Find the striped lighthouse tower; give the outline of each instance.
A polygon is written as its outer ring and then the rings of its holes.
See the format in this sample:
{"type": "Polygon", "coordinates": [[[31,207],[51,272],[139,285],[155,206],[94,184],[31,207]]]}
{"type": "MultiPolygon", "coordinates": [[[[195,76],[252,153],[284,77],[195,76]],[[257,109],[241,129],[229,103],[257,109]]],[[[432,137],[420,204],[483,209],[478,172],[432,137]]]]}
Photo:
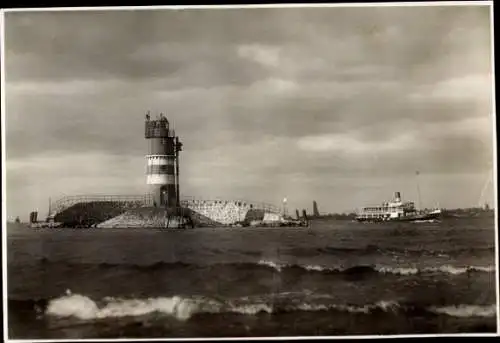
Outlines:
{"type": "Polygon", "coordinates": [[[150,189],[153,199],[154,206],[168,208],[179,207],[179,172],[178,157],[179,153],[182,149],[182,144],[177,136],[175,136],[175,131],[170,129],[168,119],[161,114],[156,120],[152,120],[148,111],[145,121],[145,137],[148,141],[148,154],[146,155],[147,165],[147,183],[150,189]]]}

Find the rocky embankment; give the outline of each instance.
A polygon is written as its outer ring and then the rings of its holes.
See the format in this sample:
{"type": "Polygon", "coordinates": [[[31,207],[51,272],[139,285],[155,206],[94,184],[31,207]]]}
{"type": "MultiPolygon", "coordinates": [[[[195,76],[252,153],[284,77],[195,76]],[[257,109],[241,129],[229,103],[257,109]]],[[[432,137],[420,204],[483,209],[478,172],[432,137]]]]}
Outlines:
{"type": "Polygon", "coordinates": [[[97,227],[102,228],[189,228],[195,226],[216,226],[218,223],[187,208],[174,209],[170,209],[150,207],[141,208],[133,209],[99,224],[97,227]]]}

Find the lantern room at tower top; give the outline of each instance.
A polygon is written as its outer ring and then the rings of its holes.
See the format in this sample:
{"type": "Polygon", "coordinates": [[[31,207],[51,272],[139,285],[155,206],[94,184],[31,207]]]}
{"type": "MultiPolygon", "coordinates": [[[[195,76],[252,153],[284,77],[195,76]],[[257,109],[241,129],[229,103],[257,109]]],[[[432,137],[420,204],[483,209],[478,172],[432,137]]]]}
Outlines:
{"type": "Polygon", "coordinates": [[[180,206],[179,195],[179,153],[182,149],[182,144],[179,140],[178,136],[175,135],[175,131],[170,129],[170,125],[168,119],[161,113],[154,121],[147,112],[145,120],[145,137],[148,141],[148,152],[146,156],[147,164],[147,183],[153,196],[153,200],[154,206],[171,208],[180,206]]]}

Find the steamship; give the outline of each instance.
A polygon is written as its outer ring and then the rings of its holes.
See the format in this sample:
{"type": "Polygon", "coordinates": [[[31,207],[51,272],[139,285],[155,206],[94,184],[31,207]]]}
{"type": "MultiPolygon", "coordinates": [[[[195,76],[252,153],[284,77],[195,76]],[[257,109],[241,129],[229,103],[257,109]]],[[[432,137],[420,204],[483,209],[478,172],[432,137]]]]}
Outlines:
{"type": "Polygon", "coordinates": [[[355,219],[358,221],[372,222],[389,221],[417,221],[438,219],[441,214],[441,209],[425,210],[417,210],[415,206],[414,202],[402,200],[400,192],[396,192],[393,200],[385,202],[378,206],[364,207],[358,212],[355,219]]]}

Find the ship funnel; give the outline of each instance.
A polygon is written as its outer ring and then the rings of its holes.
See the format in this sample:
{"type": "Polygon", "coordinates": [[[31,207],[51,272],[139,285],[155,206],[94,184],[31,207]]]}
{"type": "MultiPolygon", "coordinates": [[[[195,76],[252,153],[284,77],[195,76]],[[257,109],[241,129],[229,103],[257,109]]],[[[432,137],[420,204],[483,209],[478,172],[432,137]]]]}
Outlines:
{"type": "Polygon", "coordinates": [[[400,200],[401,202],[401,197],[400,192],[395,192],[395,200],[399,202],[400,200]]]}

